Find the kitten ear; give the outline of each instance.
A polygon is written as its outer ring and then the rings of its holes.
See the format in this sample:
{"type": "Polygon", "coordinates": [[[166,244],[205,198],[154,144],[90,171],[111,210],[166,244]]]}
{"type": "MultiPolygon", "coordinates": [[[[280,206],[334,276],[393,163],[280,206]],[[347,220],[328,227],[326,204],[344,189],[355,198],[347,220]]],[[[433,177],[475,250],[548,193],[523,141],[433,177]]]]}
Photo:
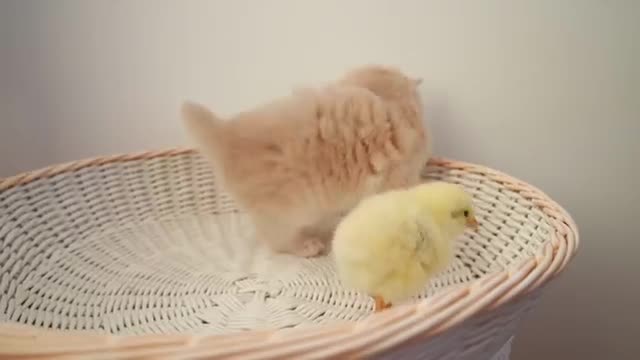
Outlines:
{"type": "Polygon", "coordinates": [[[413,78],[412,80],[414,83],[416,87],[420,85],[423,81],[423,79],[421,78],[413,78]]]}

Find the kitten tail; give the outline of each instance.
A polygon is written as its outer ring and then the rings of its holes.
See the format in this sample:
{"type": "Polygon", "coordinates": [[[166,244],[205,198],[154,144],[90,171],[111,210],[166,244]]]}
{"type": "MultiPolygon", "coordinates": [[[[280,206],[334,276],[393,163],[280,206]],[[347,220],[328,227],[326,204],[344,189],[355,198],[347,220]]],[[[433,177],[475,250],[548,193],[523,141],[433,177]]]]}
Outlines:
{"type": "Polygon", "coordinates": [[[213,162],[215,167],[221,170],[221,163],[226,146],[226,134],[224,121],[219,118],[204,106],[186,100],[181,107],[181,113],[184,124],[188,134],[196,144],[204,157],[213,162]]]}

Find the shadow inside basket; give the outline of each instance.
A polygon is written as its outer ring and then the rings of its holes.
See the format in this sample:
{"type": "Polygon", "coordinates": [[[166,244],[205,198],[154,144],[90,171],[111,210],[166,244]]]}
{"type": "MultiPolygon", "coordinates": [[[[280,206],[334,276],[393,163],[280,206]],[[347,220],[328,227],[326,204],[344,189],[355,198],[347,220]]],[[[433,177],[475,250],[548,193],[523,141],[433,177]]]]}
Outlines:
{"type": "MultiPolygon", "coordinates": [[[[208,167],[197,154],[181,155],[103,164],[36,180],[0,191],[0,320],[56,329],[95,330],[119,334],[171,333],[179,332],[224,333],[254,329],[290,328],[339,321],[356,321],[371,314],[373,302],[368,296],[343,288],[336,275],[331,257],[305,259],[272,253],[256,240],[248,219],[237,211],[229,195],[219,191],[208,167]]],[[[420,297],[427,297],[452,286],[466,283],[511,266],[533,256],[549,238],[552,229],[545,214],[521,195],[486,175],[434,165],[425,170],[426,178],[460,183],[473,194],[480,226],[477,232],[468,232],[456,244],[455,262],[430,283],[420,297]]]]}

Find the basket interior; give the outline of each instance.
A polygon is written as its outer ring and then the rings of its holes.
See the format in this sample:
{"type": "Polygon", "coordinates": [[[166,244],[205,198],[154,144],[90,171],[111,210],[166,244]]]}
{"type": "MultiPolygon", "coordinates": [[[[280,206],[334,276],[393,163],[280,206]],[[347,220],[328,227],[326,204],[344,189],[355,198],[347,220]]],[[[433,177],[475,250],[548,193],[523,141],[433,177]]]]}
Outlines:
{"type": "MultiPolygon", "coordinates": [[[[304,259],[271,253],[254,239],[252,228],[245,216],[237,211],[231,198],[217,187],[209,167],[199,155],[190,153],[92,166],[42,179],[0,191],[0,320],[56,329],[93,330],[117,334],[172,333],[223,333],[253,329],[298,327],[344,320],[358,320],[370,314],[373,302],[366,296],[343,288],[335,275],[330,257],[304,259]]],[[[549,238],[552,228],[547,217],[534,204],[486,174],[453,169],[442,166],[430,166],[425,171],[425,177],[460,183],[473,194],[481,227],[477,232],[467,234],[458,242],[455,263],[432,282],[421,296],[428,296],[447,287],[472,281],[482,276],[505,268],[534,255],[549,238]]]]}

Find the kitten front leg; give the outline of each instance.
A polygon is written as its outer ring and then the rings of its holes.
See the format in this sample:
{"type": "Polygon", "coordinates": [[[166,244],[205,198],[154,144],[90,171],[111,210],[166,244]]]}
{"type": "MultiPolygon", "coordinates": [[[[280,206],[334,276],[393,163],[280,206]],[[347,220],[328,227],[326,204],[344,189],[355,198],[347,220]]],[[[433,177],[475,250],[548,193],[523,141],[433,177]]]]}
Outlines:
{"type": "Polygon", "coordinates": [[[275,217],[258,215],[254,214],[252,217],[255,226],[258,239],[266,243],[274,252],[286,253],[302,257],[312,257],[320,255],[325,249],[327,244],[327,238],[319,233],[314,232],[303,226],[296,224],[293,217],[280,216],[277,220],[275,217]],[[290,222],[279,221],[279,219],[285,219],[290,222]]]}
{"type": "Polygon", "coordinates": [[[303,227],[298,232],[296,237],[293,242],[294,248],[292,249],[294,254],[303,257],[315,257],[324,254],[327,249],[331,234],[319,227],[303,227]]]}
{"type": "Polygon", "coordinates": [[[311,235],[299,235],[297,239],[294,240],[294,246],[292,250],[292,253],[298,256],[307,258],[314,257],[318,256],[323,254],[326,248],[327,242],[322,238],[317,236],[311,235]]]}

